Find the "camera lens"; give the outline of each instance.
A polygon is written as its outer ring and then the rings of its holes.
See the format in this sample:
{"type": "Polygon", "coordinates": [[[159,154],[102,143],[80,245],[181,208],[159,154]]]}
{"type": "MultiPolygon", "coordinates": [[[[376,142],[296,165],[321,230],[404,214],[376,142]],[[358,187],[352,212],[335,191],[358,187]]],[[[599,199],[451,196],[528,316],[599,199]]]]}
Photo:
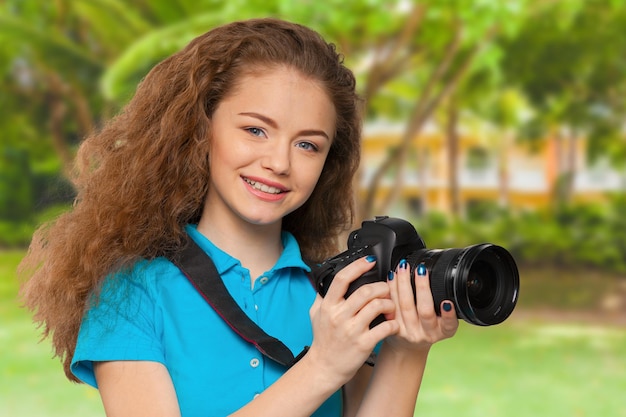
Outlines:
{"type": "Polygon", "coordinates": [[[491,266],[486,261],[478,261],[470,268],[467,280],[467,288],[468,296],[472,305],[476,308],[484,308],[488,306],[490,302],[494,297],[496,293],[497,284],[495,272],[491,266]]]}
{"type": "Polygon", "coordinates": [[[512,312],[517,302],[519,291],[519,273],[513,258],[507,250],[499,246],[486,243],[462,248],[419,250],[412,253],[406,258],[413,267],[422,262],[426,264],[430,272],[430,283],[437,313],[440,314],[440,303],[446,299],[454,302],[458,316],[468,322],[476,325],[487,326],[497,324],[505,320],[512,312]]]}

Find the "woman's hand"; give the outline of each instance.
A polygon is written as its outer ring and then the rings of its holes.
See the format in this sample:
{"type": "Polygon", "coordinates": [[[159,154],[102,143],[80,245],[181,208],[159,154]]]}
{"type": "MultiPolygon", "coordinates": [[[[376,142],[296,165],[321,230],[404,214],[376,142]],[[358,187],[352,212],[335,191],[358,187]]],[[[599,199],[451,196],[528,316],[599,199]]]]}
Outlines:
{"type": "Polygon", "coordinates": [[[433,299],[429,281],[429,274],[425,266],[421,263],[415,270],[415,276],[411,277],[411,269],[408,263],[403,260],[399,264],[394,273],[390,273],[388,282],[391,297],[396,307],[394,314],[385,317],[394,320],[399,324],[399,332],[385,340],[395,351],[428,351],[433,344],[440,340],[452,337],[458,329],[458,322],[453,303],[448,300],[444,300],[441,305],[441,316],[436,316],[433,299]],[[414,301],[411,279],[415,281],[416,295],[414,301]]]}
{"type": "Polygon", "coordinates": [[[374,266],[375,260],[369,257],[359,259],[339,271],[335,276],[324,298],[318,296],[310,311],[314,337],[311,348],[306,356],[315,361],[321,372],[325,372],[334,378],[339,387],[350,380],[367,359],[378,342],[398,331],[399,327],[395,320],[386,321],[370,329],[369,325],[380,314],[393,315],[396,306],[390,295],[390,286],[385,282],[377,282],[361,286],[346,299],[345,295],[351,282],[358,278],[374,266]]]}

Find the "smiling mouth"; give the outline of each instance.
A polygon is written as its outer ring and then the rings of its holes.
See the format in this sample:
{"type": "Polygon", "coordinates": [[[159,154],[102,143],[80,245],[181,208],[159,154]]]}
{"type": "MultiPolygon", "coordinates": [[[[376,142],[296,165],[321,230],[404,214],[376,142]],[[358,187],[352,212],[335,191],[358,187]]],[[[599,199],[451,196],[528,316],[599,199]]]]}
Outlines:
{"type": "Polygon", "coordinates": [[[285,191],[275,187],[269,186],[265,184],[255,181],[249,179],[244,177],[244,181],[248,183],[251,187],[257,190],[270,194],[279,194],[285,192],[285,191]]]}

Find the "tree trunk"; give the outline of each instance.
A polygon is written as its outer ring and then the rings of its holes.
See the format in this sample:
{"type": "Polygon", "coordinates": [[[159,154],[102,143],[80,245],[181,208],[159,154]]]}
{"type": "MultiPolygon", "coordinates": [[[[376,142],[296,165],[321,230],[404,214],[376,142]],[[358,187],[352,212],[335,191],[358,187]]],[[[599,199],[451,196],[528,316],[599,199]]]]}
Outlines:
{"type": "Polygon", "coordinates": [[[499,190],[499,196],[498,203],[501,208],[508,208],[510,204],[510,175],[509,171],[510,167],[509,154],[514,140],[512,132],[507,129],[505,129],[501,146],[500,146],[498,158],[498,168],[499,190]]]}
{"type": "Polygon", "coordinates": [[[578,154],[577,143],[577,133],[574,129],[570,129],[568,133],[567,140],[568,144],[567,163],[567,181],[565,185],[565,195],[567,204],[572,202],[575,189],[575,181],[577,174],[577,163],[576,163],[578,154]]]}
{"type": "MultiPolygon", "coordinates": [[[[381,181],[389,170],[396,165],[397,172],[403,172],[403,167],[399,164],[403,164],[406,159],[405,155],[413,141],[417,139],[424,125],[442,101],[454,93],[460,82],[467,72],[474,58],[486,44],[496,34],[496,26],[488,31],[483,41],[476,44],[469,50],[462,61],[451,74],[447,74],[449,68],[457,56],[460,43],[461,26],[458,22],[455,31],[455,35],[446,49],[444,57],[432,74],[412,112],[408,123],[399,145],[393,148],[387,157],[375,172],[369,185],[364,204],[364,214],[367,218],[378,212],[387,212],[394,203],[399,192],[390,193],[378,208],[375,203],[381,181]],[[437,93],[433,92],[437,85],[441,85],[437,93]]],[[[418,152],[419,169],[422,169],[421,158],[418,152]]]]}
{"type": "Polygon", "coordinates": [[[449,192],[450,209],[453,216],[457,218],[460,214],[460,198],[459,189],[458,166],[458,151],[459,145],[458,122],[458,107],[455,98],[451,97],[448,104],[447,113],[447,144],[449,192]]]}

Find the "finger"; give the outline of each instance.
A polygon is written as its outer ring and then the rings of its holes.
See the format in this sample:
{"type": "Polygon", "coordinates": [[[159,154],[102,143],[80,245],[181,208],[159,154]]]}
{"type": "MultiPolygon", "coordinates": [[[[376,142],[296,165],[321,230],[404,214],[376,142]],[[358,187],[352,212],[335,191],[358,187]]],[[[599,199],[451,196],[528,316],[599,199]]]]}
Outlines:
{"type": "Polygon", "coordinates": [[[393,312],[389,313],[384,317],[388,320],[396,319],[396,311],[399,307],[398,306],[398,284],[397,286],[399,270],[397,266],[396,271],[390,271],[388,275],[388,279],[387,284],[388,284],[390,297],[396,307],[393,312]]]}
{"type": "Polygon", "coordinates": [[[365,330],[369,328],[370,324],[377,318],[382,315],[385,316],[392,313],[396,307],[394,302],[390,299],[376,298],[367,303],[355,316],[354,325],[357,328],[365,330]]]}
{"type": "Polygon", "coordinates": [[[387,337],[398,333],[400,329],[399,323],[395,320],[386,320],[372,328],[367,335],[373,343],[372,348],[376,346],[376,344],[387,337]]]}
{"type": "Polygon", "coordinates": [[[408,327],[416,325],[418,321],[418,312],[416,308],[415,300],[411,283],[411,269],[409,264],[405,261],[401,261],[398,268],[398,310],[402,317],[402,322],[408,327]]]}
{"type": "Polygon", "coordinates": [[[442,334],[446,337],[452,337],[456,332],[458,328],[459,323],[453,303],[449,300],[444,300],[441,304],[441,328],[442,334]]]}
{"type": "Polygon", "coordinates": [[[362,309],[373,300],[378,299],[386,299],[391,300],[389,287],[387,283],[383,282],[375,282],[367,284],[361,286],[352,293],[346,300],[346,310],[350,311],[355,314],[362,309]]]}
{"type": "Polygon", "coordinates": [[[434,308],[434,303],[429,281],[429,272],[424,264],[419,264],[415,270],[415,279],[417,312],[425,330],[431,329],[437,327],[437,317],[434,308]]]}
{"type": "Polygon", "coordinates": [[[373,268],[376,261],[374,256],[367,256],[356,260],[342,269],[336,274],[331,283],[326,294],[325,298],[338,302],[342,300],[345,296],[351,283],[373,268]]]}

